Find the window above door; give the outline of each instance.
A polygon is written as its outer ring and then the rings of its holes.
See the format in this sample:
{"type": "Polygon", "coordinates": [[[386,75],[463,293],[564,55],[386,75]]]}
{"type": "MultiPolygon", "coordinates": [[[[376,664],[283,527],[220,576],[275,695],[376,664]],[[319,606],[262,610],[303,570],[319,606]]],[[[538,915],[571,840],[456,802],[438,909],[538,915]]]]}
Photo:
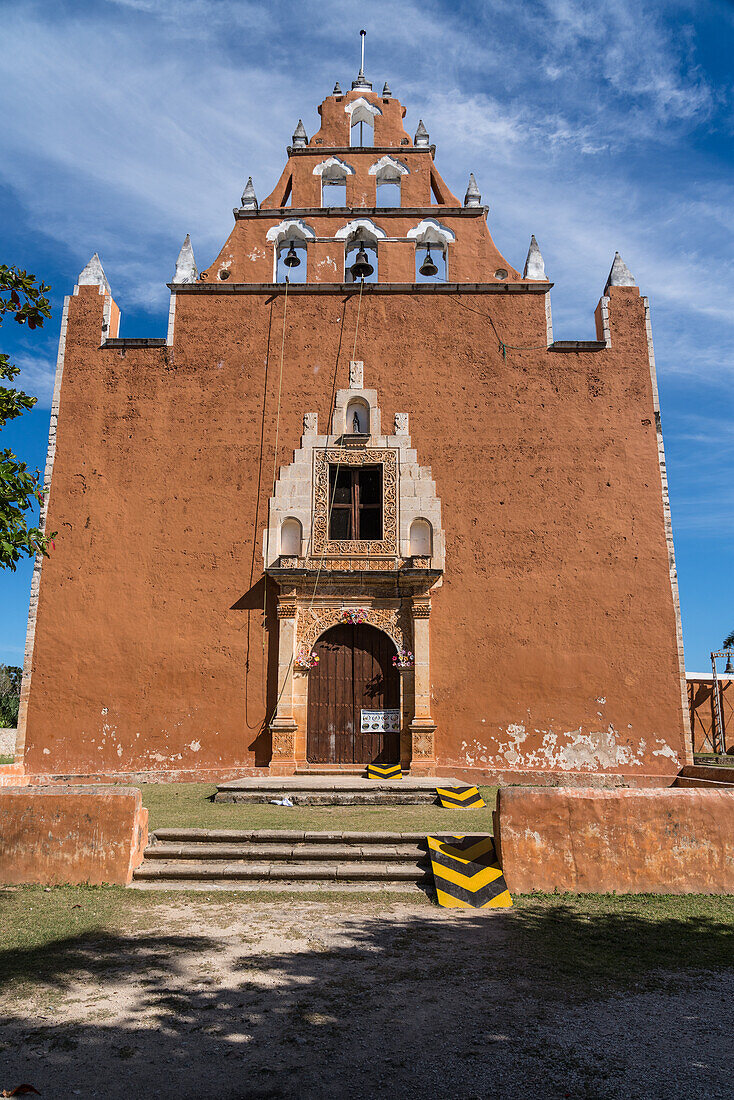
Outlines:
{"type": "Polygon", "coordinates": [[[355,467],[347,467],[336,464],[329,464],[329,540],[366,541],[383,540],[383,465],[367,465],[355,467]]]}

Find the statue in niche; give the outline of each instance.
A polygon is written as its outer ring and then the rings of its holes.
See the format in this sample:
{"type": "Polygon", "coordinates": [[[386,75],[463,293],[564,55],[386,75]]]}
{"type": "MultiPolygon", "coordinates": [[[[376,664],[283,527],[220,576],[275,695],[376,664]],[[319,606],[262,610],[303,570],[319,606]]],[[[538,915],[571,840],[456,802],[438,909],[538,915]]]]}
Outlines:
{"type": "Polygon", "coordinates": [[[352,427],[352,432],[355,434],[361,434],[361,428],[360,423],[359,416],[357,411],[355,411],[353,416],[352,427]]]}

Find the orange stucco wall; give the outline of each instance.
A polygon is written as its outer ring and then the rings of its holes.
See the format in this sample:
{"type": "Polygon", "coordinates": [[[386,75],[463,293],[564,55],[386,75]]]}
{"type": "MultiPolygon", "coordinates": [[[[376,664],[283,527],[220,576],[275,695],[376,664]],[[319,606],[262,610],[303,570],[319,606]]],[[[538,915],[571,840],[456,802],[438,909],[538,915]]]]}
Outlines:
{"type": "MultiPolygon", "coordinates": [[[[364,288],[357,355],[365,360],[365,384],[377,389],[385,423],[406,410],[419,463],[432,466],[447,540],[445,577],[433,598],[431,671],[438,764],[475,771],[478,776],[527,771],[625,774],[640,782],[673,776],[685,757],[684,721],[643,308],[636,288],[610,288],[611,347],[600,352],[546,351],[544,293],[390,293],[364,288]],[[534,350],[500,352],[496,331],[506,343],[534,350]]],[[[262,534],[272,479],[283,291],[239,293],[194,285],[178,295],[172,348],[100,349],[103,297],[91,286],[71,298],[48,527],[59,532],[55,550],[42,569],[24,756],[30,774],[132,774],[145,771],[221,774],[223,768],[267,766],[271,742],[264,723],[274,704],[277,627],[271,598],[263,634],[262,534]]],[[[303,412],[314,410],[328,423],[333,384],[347,385],[358,298],[336,290],[292,293],[288,301],[277,465],[289,462],[301,436],[303,412]]]]}
{"type": "Polygon", "coordinates": [[[264,583],[262,550],[273,472],[291,461],[307,412],[317,412],[322,432],[330,422],[334,391],[348,384],[348,359],[364,360],[365,386],[376,390],[386,433],[396,412],[407,412],[418,465],[432,468],[446,540],[445,572],[432,597],[430,624],[430,707],[438,768],[478,779],[532,774],[665,785],[690,755],[662,484],[646,309],[637,287],[613,286],[596,319],[599,347],[549,348],[549,282],[524,278],[496,249],[476,192],[464,207],[439,178],[431,145],[415,145],[403,127],[404,109],[397,101],[356,89],[321,104],[322,129],[308,141],[300,134],[276,189],[260,205],[236,211],[234,227],[219,255],[194,282],[177,285],[172,342],[166,347],[100,346],[117,328],[118,313],[104,287],[82,285],[70,299],[47,526],[58,533],[53,555],[43,563],[21,699],[21,746],[32,783],[45,775],[214,777],[268,767],[271,756],[270,722],[277,695],[278,630],[274,591],[264,583]],[[378,247],[378,284],[342,286],[349,222],[364,214],[378,247]],[[449,286],[415,286],[416,232],[428,223],[448,251],[449,286]],[[307,251],[307,284],[290,288],[284,329],[285,287],[272,285],[276,253],[295,224],[307,251]],[[321,209],[319,168],[332,155],[348,166],[346,210],[321,209]],[[374,210],[376,163],[388,154],[403,167],[400,207],[374,210]],[[350,149],[348,107],[362,96],[377,111],[374,148],[350,149]]]}
{"type": "Polygon", "coordinates": [[[501,789],[495,819],[499,832],[502,867],[510,893],[548,892],[599,893],[734,893],[734,862],[730,843],[734,830],[734,789],[689,789],[600,791],[519,787],[501,789]]]}
{"type": "Polygon", "coordinates": [[[142,861],[144,848],[147,841],[148,811],[142,805],[140,791],[130,788],[32,787],[0,789],[0,883],[98,883],[128,884],[131,880],[133,871],[142,861]]]}

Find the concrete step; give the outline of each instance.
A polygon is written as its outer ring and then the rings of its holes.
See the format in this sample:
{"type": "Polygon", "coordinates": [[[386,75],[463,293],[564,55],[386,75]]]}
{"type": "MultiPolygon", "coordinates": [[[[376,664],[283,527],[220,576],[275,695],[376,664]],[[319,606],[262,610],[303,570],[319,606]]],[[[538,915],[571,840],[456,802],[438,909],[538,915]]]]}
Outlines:
{"type": "Polygon", "coordinates": [[[159,841],[193,843],[238,843],[251,841],[257,843],[324,843],[370,844],[383,843],[391,845],[425,843],[426,832],[366,831],[322,831],[282,830],[233,830],[173,827],[169,828],[157,828],[150,836],[152,842],[159,841]]]}
{"type": "Polygon", "coordinates": [[[286,796],[296,805],[406,805],[433,804],[437,802],[436,785],[455,785],[457,781],[451,778],[415,777],[407,776],[399,780],[374,780],[341,772],[336,774],[290,776],[281,778],[244,778],[218,784],[214,801],[234,803],[269,803],[274,799],[286,796]]]}
{"type": "Polygon", "coordinates": [[[280,884],[279,888],[295,890],[315,883],[347,885],[369,884],[428,885],[432,882],[425,833],[343,831],[235,830],[170,828],[157,830],[150,835],[143,862],[134,873],[133,886],[139,888],[203,889],[208,884],[217,889],[267,888],[269,884],[280,884]]]}
{"type": "Polygon", "coordinates": [[[416,891],[431,892],[432,886],[430,879],[420,882],[406,881],[394,882],[381,882],[341,880],[307,880],[303,881],[271,880],[264,882],[254,880],[151,879],[132,882],[128,888],[140,891],[174,891],[255,893],[265,890],[269,893],[285,894],[304,893],[318,897],[319,894],[329,895],[336,890],[341,894],[348,893],[356,896],[379,892],[381,897],[393,895],[415,895],[416,891]]]}
{"type": "Polygon", "coordinates": [[[416,844],[374,844],[304,843],[246,843],[236,844],[159,842],[148,846],[144,854],[146,860],[164,861],[179,860],[213,861],[217,860],[240,861],[360,861],[384,861],[388,859],[392,862],[417,861],[426,855],[425,840],[423,846],[416,844]]]}
{"type": "Polygon", "coordinates": [[[270,881],[304,881],[315,880],[328,881],[421,882],[430,877],[430,868],[416,863],[339,861],[317,860],[299,863],[287,861],[265,862],[251,862],[247,860],[226,861],[146,860],[134,873],[134,881],[231,881],[256,880],[264,884],[270,881]]]}
{"type": "Polygon", "coordinates": [[[302,768],[296,768],[295,777],[318,776],[360,776],[366,778],[366,769],[365,765],[346,766],[342,765],[324,765],[302,768]]]}

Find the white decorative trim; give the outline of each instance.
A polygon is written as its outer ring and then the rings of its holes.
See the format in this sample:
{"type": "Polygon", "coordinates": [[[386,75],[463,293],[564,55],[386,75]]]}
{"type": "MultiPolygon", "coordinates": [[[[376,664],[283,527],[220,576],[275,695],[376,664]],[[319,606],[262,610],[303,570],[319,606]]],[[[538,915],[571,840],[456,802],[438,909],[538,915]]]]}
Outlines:
{"type": "Polygon", "coordinates": [[[553,344],[553,327],[552,322],[551,299],[550,291],[549,289],[545,296],[545,313],[546,319],[547,341],[548,345],[553,344]]]}
{"type": "Polygon", "coordinates": [[[95,252],[78,277],[77,286],[86,285],[96,285],[100,287],[100,293],[110,293],[110,288],[101,263],[98,253],[95,252]]]}
{"type": "Polygon", "coordinates": [[[448,244],[456,240],[455,235],[449,228],[432,218],[422,220],[417,226],[408,231],[407,238],[421,244],[448,244]]]}
{"type": "Polygon", "coordinates": [[[407,166],[390,155],[386,154],[368,169],[368,174],[377,176],[383,174],[388,178],[395,178],[391,175],[390,177],[384,170],[390,168],[399,176],[409,174],[409,170],[407,166]]]}
{"type": "Polygon", "coordinates": [[[312,241],[316,239],[316,235],[313,229],[309,226],[301,219],[287,219],[282,221],[276,226],[271,227],[266,234],[266,241],[277,244],[286,239],[301,239],[307,241],[312,241]]]}
{"type": "Polygon", "coordinates": [[[348,223],[337,231],[333,238],[337,240],[347,240],[356,234],[361,230],[366,234],[371,235],[375,240],[386,239],[386,233],[380,228],[369,218],[358,218],[348,223]]]}
{"type": "Polygon", "coordinates": [[[352,126],[355,122],[366,121],[372,124],[375,116],[382,115],[382,111],[376,106],[371,104],[363,97],[358,97],[345,105],[344,112],[350,115],[352,126]],[[372,116],[369,119],[364,116],[372,116]],[[355,112],[358,116],[355,118],[355,112]]]}
{"type": "Polygon", "coordinates": [[[645,314],[645,324],[657,441],[658,458],[661,482],[664,525],[669,564],[669,572],[675,619],[681,697],[684,725],[686,763],[693,763],[690,722],[690,715],[687,690],[681,612],[668,483],[662,431],[655,359],[651,325],[649,299],[643,296],[642,301],[645,314]]]}
{"type": "MultiPolygon", "coordinates": [[[[34,561],[27,626],[15,753],[17,758],[24,755],[26,736],[28,699],[32,677],[35,636],[43,559],[43,555],[37,554],[34,561]]],[[[46,463],[44,473],[44,499],[40,509],[39,528],[45,532],[49,505],[57,438],[57,433],[68,321],[70,297],[65,296],[61,324],[51,411],[46,463]]],[[[100,293],[104,293],[104,288],[100,284],[100,293]]],[[[74,287],[74,294],[78,293],[78,286],[74,287]]]]}
{"type": "Polygon", "coordinates": [[[314,167],[312,174],[331,180],[338,178],[345,178],[346,176],[355,174],[355,169],[351,166],[336,156],[331,156],[314,167]],[[332,173],[332,169],[338,169],[340,174],[332,173]]]}
{"type": "Polygon", "coordinates": [[[167,339],[167,346],[173,346],[176,302],[176,293],[172,291],[169,309],[167,339]]]}
{"type": "Polygon", "coordinates": [[[349,363],[349,389],[362,389],[364,385],[364,365],[363,361],[351,360],[349,363]]]}
{"type": "MultiPolygon", "coordinates": [[[[334,561],[348,568],[394,568],[410,557],[410,526],[417,517],[427,520],[432,526],[433,551],[429,567],[443,571],[445,560],[445,536],[442,527],[441,509],[430,467],[420,467],[408,433],[407,414],[401,414],[394,435],[382,435],[381,412],[377,402],[377,391],[369,389],[340,389],[336,394],[332,420],[332,435],[319,435],[313,430],[304,430],[292,463],[281,467],[273,496],[269,504],[269,525],[264,532],[263,547],[266,569],[277,565],[280,527],[285,518],[298,519],[302,526],[304,560],[319,558],[315,545],[314,514],[316,499],[316,471],[336,453],[345,464],[352,464],[360,454],[369,454],[371,462],[380,461],[379,454],[383,454],[385,463],[396,470],[397,490],[395,505],[396,541],[371,558],[353,548],[342,548],[334,561]],[[370,409],[370,435],[363,448],[355,451],[343,445],[348,407],[356,399],[361,399],[370,409]],[[358,565],[345,565],[348,559],[353,559],[358,565]]],[[[323,568],[335,567],[324,561],[323,568]]]]}
{"type": "Polygon", "coordinates": [[[611,337],[611,331],[609,315],[609,304],[610,300],[608,296],[603,296],[600,300],[600,305],[602,324],[602,331],[603,339],[607,348],[611,348],[612,344],[611,337]]]}

